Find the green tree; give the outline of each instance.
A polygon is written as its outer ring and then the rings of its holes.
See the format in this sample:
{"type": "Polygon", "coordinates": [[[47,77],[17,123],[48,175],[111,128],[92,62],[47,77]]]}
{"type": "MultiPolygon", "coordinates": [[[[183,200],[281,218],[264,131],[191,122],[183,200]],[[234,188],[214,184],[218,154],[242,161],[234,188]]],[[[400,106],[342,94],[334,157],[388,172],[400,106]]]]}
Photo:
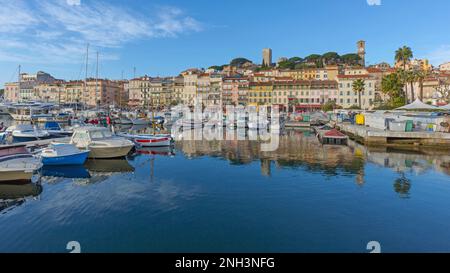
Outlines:
{"type": "Polygon", "coordinates": [[[389,96],[389,103],[393,108],[403,106],[405,102],[405,94],[403,90],[403,88],[404,84],[402,79],[398,72],[384,76],[382,79],[381,86],[381,91],[385,94],[389,96]]]}
{"type": "Polygon", "coordinates": [[[240,57],[238,58],[233,59],[230,63],[231,66],[240,67],[244,64],[248,62],[252,62],[251,61],[245,58],[240,57]]]}
{"type": "Polygon", "coordinates": [[[222,66],[214,65],[212,66],[210,66],[209,69],[213,69],[217,71],[222,71],[226,65],[220,65],[222,66]]]}
{"type": "Polygon", "coordinates": [[[359,108],[362,109],[361,93],[364,92],[365,88],[365,81],[361,79],[356,79],[358,80],[353,81],[352,87],[353,91],[358,93],[358,98],[359,108]]]}
{"type": "Polygon", "coordinates": [[[423,100],[423,85],[425,78],[429,76],[429,72],[430,71],[421,69],[416,71],[416,78],[419,83],[419,94],[420,100],[423,100]]]}
{"type": "Polygon", "coordinates": [[[322,59],[328,64],[329,63],[335,63],[339,62],[340,58],[340,55],[338,53],[334,52],[328,52],[322,55],[322,59]]]}
{"type": "Polygon", "coordinates": [[[341,62],[348,65],[358,65],[361,59],[358,54],[350,53],[351,54],[347,54],[340,56],[340,58],[341,62]]]}
{"type": "Polygon", "coordinates": [[[305,58],[306,61],[308,62],[312,62],[317,63],[317,61],[320,61],[322,56],[318,54],[312,54],[306,57],[305,58]]]}
{"type": "Polygon", "coordinates": [[[321,110],[322,108],[322,111],[326,112],[331,111],[335,109],[341,109],[343,108],[339,105],[337,105],[335,101],[330,101],[326,102],[326,103],[322,105],[321,110]]]}
{"type": "Polygon", "coordinates": [[[286,60],[288,61],[283,61],[279,63],[278,62],[278,67],[281,69],[294,69],[296,64],[295,63],[290,61],[291,60],[286,60]]]}
{"type": "Polygon", "coordinates": [[[411,101],[414,101],[415,99],[414,83],[416,82],[418,78],[418,74],[416,70],[409,70],[411,71],[406,71],[406,84],[408,83],[410,84],[411,96],[411,101]]]}
{"type": "Polygon", "coordinates": [[[395,55],[395,61],[397,62],[401,62],[403,65],[403,70],[406,70],[406,64],[411,60],[409,59],[413,58],[413,53],[410,47],[406,46],[404,46],[396,50],[395,55]]]}

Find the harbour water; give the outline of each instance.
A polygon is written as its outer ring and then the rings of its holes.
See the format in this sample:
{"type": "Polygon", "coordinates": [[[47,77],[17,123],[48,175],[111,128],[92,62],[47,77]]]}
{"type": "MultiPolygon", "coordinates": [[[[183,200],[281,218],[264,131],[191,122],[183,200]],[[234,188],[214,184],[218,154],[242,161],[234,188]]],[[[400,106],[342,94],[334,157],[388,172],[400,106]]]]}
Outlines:
{"type": "Polygon", "coordinates": [[[35,185],[0,185],[0,252],[68,252],[65,245],[70,241],[79,241],[82,252],[366,252],[368,241],[379,241],[382,252],[417,251],[450,251],[450,154],[440,151],[372,149],[350,142],[348,146],[322,146],[309,130],[289,130],[282,133],[278,150],[271,152],[262,152],[258,141],[242,140],[204,141],[178,141],[173,149],[167,148],[140,149],[134,154],[122,160],[89,160],[85,166],[74,168],[44,168],[40,174],[40,183],[35,185]]]}

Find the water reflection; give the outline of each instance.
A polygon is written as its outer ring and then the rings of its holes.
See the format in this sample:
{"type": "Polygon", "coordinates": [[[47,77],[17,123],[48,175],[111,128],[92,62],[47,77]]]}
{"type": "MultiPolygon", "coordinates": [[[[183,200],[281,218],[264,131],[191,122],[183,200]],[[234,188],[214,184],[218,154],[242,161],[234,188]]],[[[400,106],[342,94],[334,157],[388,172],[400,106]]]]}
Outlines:
{"type": "Polygon", "coordinates": [[[113,175],[123,173],[129,173],[134,171],[134,167],[130,165],[126,159],[90,159],[85,163],[85,167],[89,170],[91,177],[86,179],[77,179],[76,183],[81,185],[85,185],[99,183],[107,180],[113,177],[113,175]]]}
{"type": "Polygon", "coordinates": [[[267,152],[261,151],[261,143],[257,141],[243,141],[235,140],[213,141],[184,141],[176,143],[176,148],[182,151],[187,157],[192,158],[203,156],[223,157],[229,161],[232,165],[240,165],[249,164],[256,160],[261,161],[261,175],[271,175],[271,168],[275,167],[279,169],[286,168],[303,168],[308,171],[317,172],[322,172],[328,175],[336,175],[344,173],[355,174],[359,172],[363,172],[364,162],[364,158],[356,155],[353,147],[345,146],[340,146],[322,145],[309,130],[289,130],[280,136],[278,149],[273,152],[267,152]]]}
{"type": "Polygon", "coordinates": [[[0,184],[0,212],[4,213],[4,211],[8,211],[11,209],[21,205],[25,202],[27,198],[31,197],[35,197],[40,195],[42,191],[42,187],[40,184],[32,183],[17,185],[11,184],[0,184]]]}
{"type": "Polygon", "coordinates": [[[401,173],[402,177],[394,181],[395,189],[402,197],[406,197],[411,186],[407,175],[419,175],[431,171],[435,171],[450,175],[450,156],[446,150],[434,150],[417,148],[404,150],[398,148],[386,147],[379,148],[366,147],[355,142],[350,141],[348,146],[322,145],[310,130],[287,130],[280,135],[278,149],[273,152],[261,152],[261,143],[257,141],[249,141],[246,133],[246,141],[236,140],[212,141],[205,140],[181,141],[176,143],[176,148],[184,153],[186,157],[193,158],[206,156],[226,158],[233,165],[242,165],[249,164],[255,161],[260,161],[261,176],[271,176],[273,168],[281,169],[300,169],[304,171],[321,173],[326,176],[350,175],[355,177],[355,183],[362,186],[366,182],[365,165],[369,163],[401,173]]]}
{"type": "Polygon", "coordinates": [[[90,178],[90,175],[87,169],[83,166],[44,166],[41,171],[42,176],[62,178],[90,178]]]}

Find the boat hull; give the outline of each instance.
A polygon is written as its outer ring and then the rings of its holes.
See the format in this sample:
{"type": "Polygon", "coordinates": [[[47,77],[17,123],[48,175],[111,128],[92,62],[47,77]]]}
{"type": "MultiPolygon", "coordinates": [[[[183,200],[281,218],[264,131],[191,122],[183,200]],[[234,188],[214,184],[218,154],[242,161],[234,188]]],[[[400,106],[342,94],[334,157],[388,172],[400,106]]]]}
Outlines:
{"type": "Polygon", "coordinates": [[[149,120],[141,119],[132,119],[132,124],[135,125],[146,125],[150,124],[150,121],[149,120]]]}
{"type": "Polygon", "coordinates": [[[130,125],[134,123],[132,121],[128,119],[121,118],[117,120],[117,123],[119,124],[130,125]]]}
{"type": "Polygon", "coordinates": [[[46,166],[67,165],[83,165],[87,159],[88,156],[90,152],[88,151],[84,151],[86,152],[81,152],[77,154],[63,156],[49,157],[42,157],[42,163],[46,166]]]}
{"type": "Polygon", "coordinates": [[[128,146],[114,147],[100,147],[90,146],[89,149],[90,149],[89,158],[107,159],[110,158],[119,158],[124,157],[130,152],[134,145],[126,145],[128,146]]]}
{"type": "Polygon", "coordinates": [[[0,183],[13,183],[15,184],[28,183],[32,180],[33,172],[26,172],[22,170],[12,170],[10,171],[0,171],[0,183]]]}
{"type": "Polygon", "coordinates": [[[141,146],[144,147],[157,147],[170,146],[171,144],[171,139],[167,137],[163,137],[165,138],[136,138],[135,141],[137,143],[141,146]]]}

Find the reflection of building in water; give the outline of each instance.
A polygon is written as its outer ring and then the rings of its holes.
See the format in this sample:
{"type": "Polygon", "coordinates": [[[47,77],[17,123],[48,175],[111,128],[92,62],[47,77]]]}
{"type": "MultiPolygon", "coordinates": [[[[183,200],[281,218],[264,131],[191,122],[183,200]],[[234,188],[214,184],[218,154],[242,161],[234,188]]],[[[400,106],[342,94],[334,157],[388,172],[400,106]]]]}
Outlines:
{"type": "Polygon", "coordinates": [[[184,141],[176,142],[176,147],[180,150],[188,157],[196,157],[206,155],[223,157],[229,160],[233,164],[248,164],[256,160],[261,160],[261,174],[266,175],[271,175],[271,162],[274,161],[277,168],[296,168],[303,167],[309,170],[325,172],[330,175],[335,175],[342,171],[349,173],[363,172],[363,159],[355,156],[352,148],[344,146],[324,146],[319,143],[314,135],[307,131],[291,130],[280,136],[278,150],[271,152],[262,152],[259,141],[240,140],[209,141],[207,140],[197,141],[184,141]]]}
{"type": "MultiPolygon", "coordinates": [[[[412,149],[402,150],[398,148],[365,148],[362,146],[358,149],[364,149],[367,161],[383,167],[389,168],[399,172],[404,172],[411,171],[417,174],[420,174],[432,169],[436,171],[450,175],[450,156],[446,150],[434,150],[424,149],[410,150],[412,149]]],[[[360,144],[353,144],[356,145],[360,144]]]]}
{"type": "Polygon", "coordinates": [[[261,174],[264,176],[270,176],[271,174],[271,160],[265,159],[261,159],[261,174]]]}
{"type": "Polygon", "coordinates": [[[197,157],[206,155],[226,158],[232,164],[249,164],[254,161],[260,160],[261,170],[262,175],[271,175],[271,162],[275,163],[275,168],[302,168],[311,172],[321,172],[331,176],[342,174],[355,174],[355,183],[362,185],[365,181],[364,165],[366,161],[398,171],[413,171],[417,173],[422,173],[430,168],[450,175],[450,156],[448,152],[399,150],[393,150],[389,148],[376,149],[368,148],[351,141],[348,146],[321,145],[313,134],[299,130],[289,130],[280,136],[278,149],[273,152],[262,152],[258,141],[240,140],[210,141],[206,140],[196,141],[182,141],[176,142],[176,148],[181,151],[188,157],[197,157]]]}

